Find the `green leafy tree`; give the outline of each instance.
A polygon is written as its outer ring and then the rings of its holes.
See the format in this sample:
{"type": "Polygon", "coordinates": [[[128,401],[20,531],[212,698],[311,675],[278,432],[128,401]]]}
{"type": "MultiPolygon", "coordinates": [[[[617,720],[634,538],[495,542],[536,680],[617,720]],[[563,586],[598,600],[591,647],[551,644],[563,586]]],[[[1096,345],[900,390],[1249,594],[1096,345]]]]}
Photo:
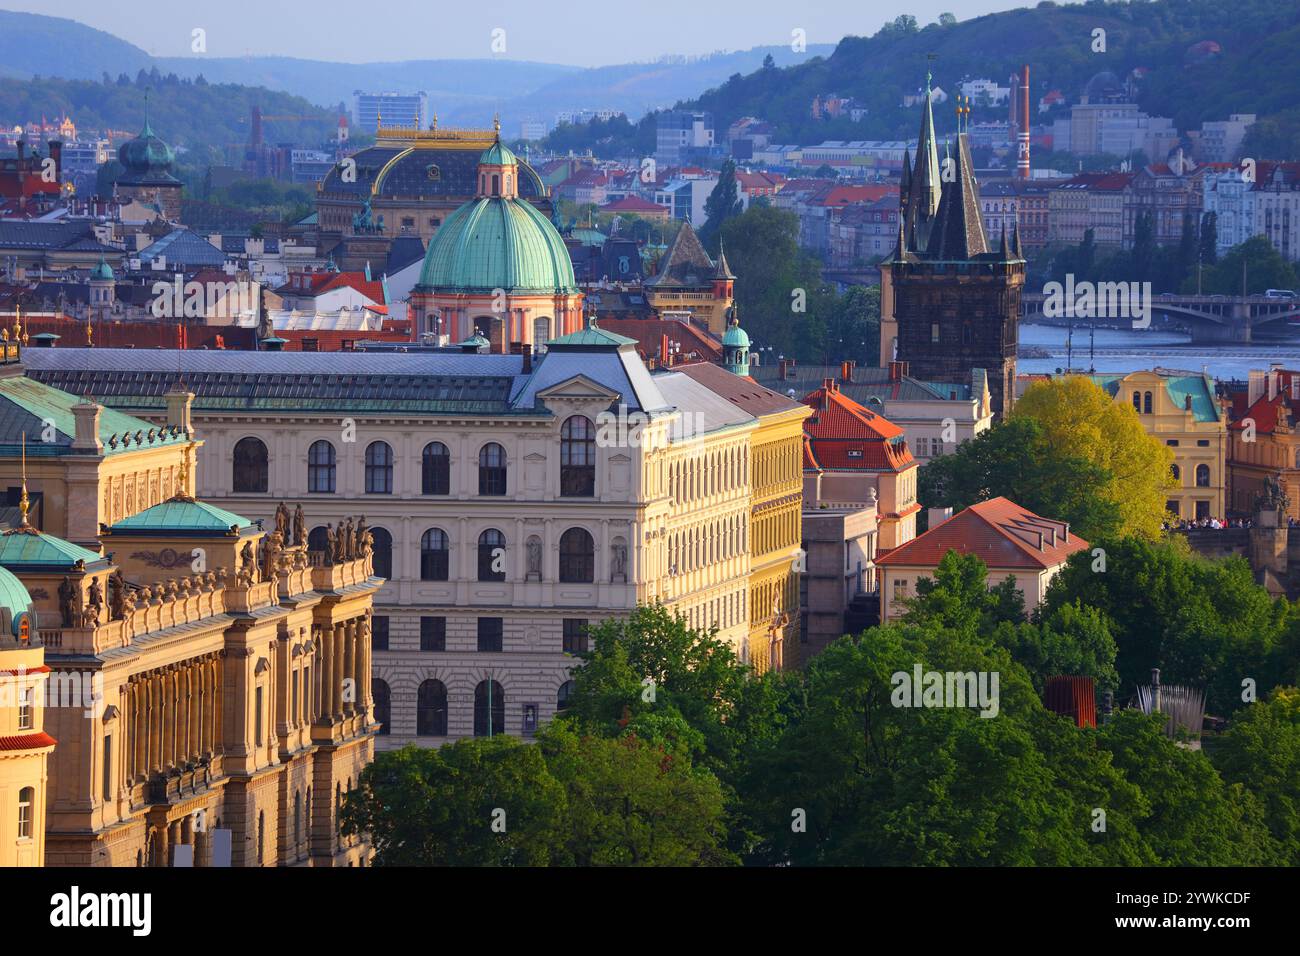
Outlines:
{"type": "Polygon", "coordinates": [[[735,162],[729,158],[723,164],[717,183],[705,202],[706,221],[700,232],[700,241],[716,249],[715,238],[720,232],[723,223],[728,219],[739,215],[744,209],[739,196],[735,162]]]}
{"type": "Polygon", "coordinates": [[[549,774],[541,750],[504,734],[488,738],[470,738],[434,750],[410,746],[381,754],[360,775],[358,789],[347,796],[341,815],[344,834],[369,833],[376,849],[376,866],[535,866],[564,861],[565,842],[562,826],[566,809],[564,788],[549,774]]]}
{"type": "MultiPolygon", "coordinates": [[[[1128,710],[1117,713],[1097,734],[1099,747],[1109,754],[1113,764],[1148,797],[1146,812],[1134,821],[1160,864],[1182,866],[1240,866],[1279,865],[1283,851],[1266,827],[1264,806],[1240,784],[1224,783],[1204,753],[1179,746],[1163,733],[1164,717],[1128,710]]],[[[1107,811],[1108,827],[1118,814],[1107,811]]]]}
{"type": "Polygon", "coordinates": [[[566,857],[573,865],[662,866],[728,865],[739,861],[724,845],[727,838],[723,790],[713,773],[693,767],[688,756],[675,754],[631,734],[614,739],[576,733],[564,719],[554,721],[539,736],[538,745],[554,778],[565,788],[567,809],[563,828],[566,857]]]}
{"type": "Polygon", "coordinates": [[[1276,688],[1267,699],[1245,708],[1234,718],[1228,731],[1210,755],[1227,783],[1240,785],[1255,795],[1264,806],[1268,827],[1281,846],[1289,866],[1300,866],[1300,691],[1294,687],[1276,688]]]}
{"type": "Polygon", "coordinates": [[[1202,290],[1207,294],[1241,295],[1244,281],[1247,294],[1258,295],[1270,288],[1294,289],[1300,283],[1293,265],[1284,258],[1266,237],[1257,235],[1228,250],[1214,267],[1202,270],[1202,290]]]}
{"type": "Polygon", "coordinates": [[[1102,518],[1118,510],[1120,533],[1153,537],[1159,534],[1166,514],[1165,503],[1172,486],[1173,452],[1145,431],[1134,409],[1126,402],[1116,400],[1085,376],[1068,376],[1032,384],[1014,406],[1012,417],[1032,419],[1041,426],[1046,455],[1064,460],[1086,462],[1090,467],[1090,479],[1100,483],[1093,493],[1104,503],[1102,518]]]}
{"type": "Polygon", "coordinates": [[[1217,245],[1217,212],[1207,212],[1202,215],[1201,226],[1201,234],[1199,250],[1200,261],[1203,267],[1215,264],[1218,256],[1217,245]]]}
{"type": "Polygon", "coordinates": [[[1148,682],[1152,668],[1161,668],[1161,681],[1205,687],[1209,712],[1227,713],[1241,706],[1242,679],[1251,678],[1262,693],[1291,677],[1287,670],[1287,635],[1294,626],[1294,616],[1285,601],[1272,599],[1265,589],[1255,584],[1248,564],[1242,557],[1214,562],[1191,554],[1184,540],[1175,536],[1169,542],[1128,538],[1104,543],[1104,571],[1098,571],[1097,559],[1088,551],[1074,555],[1048,588],[1043,615],[1051,615],[1064,606],[1078,603],[1103,613],[1120,650],[1117,663],[1122,698],[1132,694],[1136,685],[1148,682]]]}

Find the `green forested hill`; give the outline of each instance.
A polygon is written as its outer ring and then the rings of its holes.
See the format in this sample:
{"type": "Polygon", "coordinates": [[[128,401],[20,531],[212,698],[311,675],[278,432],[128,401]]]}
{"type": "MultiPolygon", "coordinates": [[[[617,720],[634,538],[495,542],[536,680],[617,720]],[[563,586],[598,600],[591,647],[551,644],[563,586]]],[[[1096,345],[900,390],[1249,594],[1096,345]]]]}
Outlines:
{"type": "Polygon", "coordinates": [[[150,126],[166,142],[189,152],[181,157],[188,165],[222,161],[221,150],[227,144],[239,144],[248,140],[250,109],[257,104],[265,115],[320,117],[305,121],[265,121],[264,137],[267,142],[291,141],[307,144],[326,140],[335,133],[338,111],[319,108],[298,97],[262,88],[230,84],[209,84],[201,78],[194,81],[142,70],[133,77],[121,76],[96,81],[37,78],[26,80],[0,78],[0,116],[15,122],[72,115],[79,127],[136,131],[142,126],[147,91],[150,126]]]}
{"type": "MultiPolygon", "coordinates": [[[[1239,111],[1277,118],[1277,124],[1262,124],[1261,134],[1271,129],[1270,151],[1285,150],[1300,156],[1300,59],[1293,54],[1300,42],[1300,5],[1292,0],[1155,0],[1151,2],[1090,2],[1079,4],[1040,3],[1037,7],[992,14],[967,21],[921,26],[905,15],[870,37],[845,37],[831,56],[783,69],[769,67],[729,81],[682,105],[713,111],[719,130],[741,115],[758,115],[778,125],[778,141],[807,143],[827,139],[899,138],[916,135],[916,111],[901,108],[901,96],[923,84],[931,53],[935,83],[951,93],[964,77],[989,77],[1002,85],[1024,63],[1030,64],[1033,105],[1049,89],[1060,89],[1073,103],[1090,77],[1106,69],[1122,77],[1138,66],[1149,71],[1139,87],[1139,102],[1149,113],[1172,116],[1182,129],[1239,111]],[[871,112],[863,122],[812,120],[809,110],[812,97],[828,91],[865,101],[871,112]],[[1222,54],[1201,62],[1188,54],[1189,47],[1205,39],[1219,43],[1222,54]],[[1105,29],[1106,52],[1092,52],[1094,29],[1105,29]]],[[[977,105],[974,119],[1006,117],[1006,106],[981,111],[977,105]]]]}

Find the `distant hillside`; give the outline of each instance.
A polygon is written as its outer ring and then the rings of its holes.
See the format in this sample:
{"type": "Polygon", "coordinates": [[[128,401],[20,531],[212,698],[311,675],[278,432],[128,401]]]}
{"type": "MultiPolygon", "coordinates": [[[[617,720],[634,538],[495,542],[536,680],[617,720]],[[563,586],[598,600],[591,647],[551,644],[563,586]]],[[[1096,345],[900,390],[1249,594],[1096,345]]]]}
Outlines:
{"type": "Polygon", "coordinates": [[[57,76],[73,79],[98,79],[105,70],[115,76],[120,72],[134,73],[140,69],[150,69],[153,65],[151,58],[145,51],[115,36],[68,19],[0,10],[0,76],[29,77],[34,75],[57,76]]]}
{"type": "Polygon", "coordinates": [[[283,57],[155,57],[118,38],[67,19],[0,11],[0,77],[55,76],[70,79],[100,79],[105,72],[114,79],[122,72],[134,77],[140,69],[205,81],[263,87],[296,95],[320,106],[350,104],[354,89],[424,90],[441,121],[450,124],[484,124],[498,111],[509,129],[525,118],[552,120],[558,110],[580,108],[621,109],[634,118],[723,82],[731,75],[756,69],[769,52],[782,65],[835,49],[830,44],[810,46],[808,54],[794,54],[787,46],[589,69],[565,65],[498,59],[452,59],[352,64],[283,57]]]}
{"type": "Polygon", "coordinates": [[[267,142],[293,141],[305,144],[325,141],[336,132],[337,112],[312,105],[302,98],[257,87],[208,83],[141,71],[131,78],[123,75],[111,82],[44,78],[37,80],[0,79],[0,117],[23,121],[45,117],[53,119],[69,114],[80,126],[135,132],[143,125],[146,90],[151,128],[168,143],[182,150],[181,161],[192,166],[223,161],[222,148],[227,144],[242,144],[248,139],[248,118],[253,105],[259,105],[265,114],[320,117],[309,121],[267,121],[264,132],[267,142]]]}
{"type": "Polygon", "coordinates": [[[514,111],[507,105],[522,92],[531,91],[584,70],[578,67],[500,59],[432,60],[358,64],[338,63],[282,57],[216,58],[207,57],[156,58],[158,69],[185,77],[203,76],[209,81],[253,84],[291,93],[322,105],[350,104],[355,89],[378,90],[423,91],[429,94],[430,107],[446,123],[487,122],[497,110],[508,116],[514,111]]]}
{"type": "MultiPolygon", "coordinates": [[[[1300,5],[1266,0],[1160,0],[1132,3],[1091,2],[1064,6],[1050,2],[943,26],[932,24],[921,28],[906,15],[870,37],[846,37],[829,57],[782,69],[762,69],[729,81],[685,104],[713,111],[720,127],[745,114],[757,115],[776,123],[780,141],[805,143],[828,139],[897,138],[916,135],[917,114],[901,107],[901,96],[922,86],[931,53],[936,84],[952,94],[964,77],[988,77],[1003,85],[1022,63],[1029,63],[1035,113],[1038,98],[1049,89],[1060,89],[1073,103],[1090,77],[1106,69],[1122,77],[1137,66],[1150,70],[1139,89],[1139,102],[1149,113],[1172,116],[1184,128],[1236,112],[1278,113],[1294,104],[1300,85],[1300,60],[1293,55],[1300,38],[1300,5]],[[813,96],[828,92],[858,98],[871,110],[863,123],[813,121],[808,110],[813,96]],[[1200,63],[1188,57],[1189,46],[1210,39],[1222,47],[1222,55],[1200,63]],[[1093,53],[1090,48],[1094,28],[1106,30],[1106,53],[1093,53]]],[[[974,120],[1005,118],[1004,106],[975,112],[974,120]]],[[[942,128],[953,128],[950,114],[936,117],[942,128]]]]}

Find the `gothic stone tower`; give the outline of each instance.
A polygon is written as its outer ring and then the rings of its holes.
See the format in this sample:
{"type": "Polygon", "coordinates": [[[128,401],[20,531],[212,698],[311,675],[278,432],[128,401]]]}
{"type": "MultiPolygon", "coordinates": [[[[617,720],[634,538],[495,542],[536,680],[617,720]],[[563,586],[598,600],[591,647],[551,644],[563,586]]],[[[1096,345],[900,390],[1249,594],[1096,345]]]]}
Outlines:
{"type": "Polygon", "coordinates": [[[994,414],[1004,418],[1014,402],[1018,327],[1025,268],[1017,227],[1010,243],[1004,232],[998,249],[991,249],[983,231],[978,191],[966,132],[958,132],[956,153],[939,162],[928,91],[914,168],[905,168],[900,193],[899,241],[887,264],[897,332],[897,359],[908,364],[908,375],[927,381],[967,384],[974,369],[986,369],[994,414]]]}

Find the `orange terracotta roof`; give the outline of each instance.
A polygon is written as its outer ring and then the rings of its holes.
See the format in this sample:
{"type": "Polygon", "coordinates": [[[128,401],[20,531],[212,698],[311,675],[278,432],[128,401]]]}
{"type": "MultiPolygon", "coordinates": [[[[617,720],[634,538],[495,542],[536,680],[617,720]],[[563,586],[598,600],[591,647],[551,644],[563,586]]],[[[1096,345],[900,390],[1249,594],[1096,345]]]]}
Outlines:
{"type": "Polygon", "coordinates": [[[1058,566],[1076,552],[1089,548],[1087,541],[1069,532],[1068,524],[1039,516],[1003,497],[997,497],[971,506],[923,534],[877,558],[877,566],[935,568],[949,551],[978,555],[990,569],[1044,569],[1058,566]]]}
{"type": "Polygon", "coordinates": [[[903,470],[916,464],[904,439],[904,430],[881,416],[870,411],[841,392],[837,380],[827,380],[822,387],[806,395],[802,401],[815,411],[805,422],[805,467],[840,470],[903,470]]]}
{"type": "Polygon", "coordinates": [[[32,750],[57,745],[56,739],[40,730],[34,733],[11,736],[0,736],[0,751],[8,752],[26,750],[32,750]]]}

